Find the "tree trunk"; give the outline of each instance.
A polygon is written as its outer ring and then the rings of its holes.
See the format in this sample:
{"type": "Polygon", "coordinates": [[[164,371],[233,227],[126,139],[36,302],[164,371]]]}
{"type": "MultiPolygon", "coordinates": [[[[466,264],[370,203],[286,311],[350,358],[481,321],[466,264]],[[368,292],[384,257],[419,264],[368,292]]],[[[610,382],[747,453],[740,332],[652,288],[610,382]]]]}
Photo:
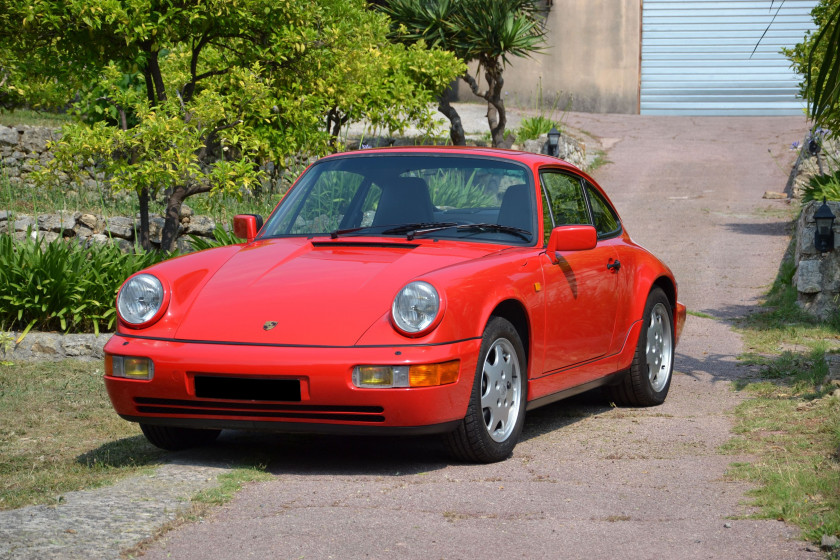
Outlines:
{"type": "Polygon", "coordinates": [[[173,188],[167,199],[167,206],[164,218],[164,224],[161,241],[161,250],[167,253],[170,253],[175,250],[178,233],[180,226],[180,210],[183,202],[188,195],[187,187],[182,186],[178,186],[173,188]]]}
{"type": "Polygon", "coordinates": [[[505,137],[506,119],[506,111],[502,96],[502,92],[504,85],[504,80],[502,74],[503,70],[498,61],[488,61],[485,67],[486,70],[485,75],[488,85],[488,89],[486,98],[490,106],[493,110],[488,109],[488,123],[491,131],[492,145],[496,147],[509,148],[512,143],[508,142],[505,137]]]}
{"type": "Polygon", "coordinates": [[[149,218],[149,195],[148,188],[144,187],[139,194],[140,225],[139,240],[141,246],[146,252],[151,250],[149,218]]]}
{"type": "Polygon", "coordinates": [[[164,218],[164,227],[162,232],[161,245],[161,250],[168,253],[173,252],[176,248],[176,243],[180,227],[180,211],[182,204],[186,198],[195,194],[210,192],[211,189],[209,185],[197,185],[187,186],[181,185],[172,189],[167,198],[167,206],[164,218]]]}
{"type": "Polygon", "coordinates": [[[442,113],[450,120],[450,137],[453,145],[458,145],[462,146],[466,145],[465,135],[461,119],[456,110],[452,107],[447,99],[443,96],[438,97],[439,104],[438,109],[442,113]]]}

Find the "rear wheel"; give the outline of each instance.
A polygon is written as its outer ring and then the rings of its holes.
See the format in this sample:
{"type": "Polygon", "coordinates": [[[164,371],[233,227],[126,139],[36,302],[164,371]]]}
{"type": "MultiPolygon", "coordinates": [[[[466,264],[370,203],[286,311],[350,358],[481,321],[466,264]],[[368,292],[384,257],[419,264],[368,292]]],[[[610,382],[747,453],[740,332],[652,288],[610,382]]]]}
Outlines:
{"type": "Polygon", "coordinates": [[[673,326],[673,317],[670,303],[661,288],[654,288],[649,295],[646,303],[642,328],[633,361],[629,372],[618,384],[604,387],[607,398],[619,405],[632,406],[650,406],[662,404],[668,393],[672,377],[674,345],[673,326]]]}
{"type": "Polygon", "coordinates": [[[459,460],[489,463],[505,459],[510,455],[520,436],[524,422],[526,391],[526,361],[524,349],[517,331],[509,321],[499,317],[493,317],[484,331],[474,382],[466,415],[456,430],[446,436],[447,444],[452,455],[459,460]]]}
{"type": "Polygon", "coordinates": [[[218,436],[221,430],[188,428],[145,424],[141,423],[140,426],[144,435],[150,443],[162,449],[174,451],[207,445],[213,442],[218,436]]]}

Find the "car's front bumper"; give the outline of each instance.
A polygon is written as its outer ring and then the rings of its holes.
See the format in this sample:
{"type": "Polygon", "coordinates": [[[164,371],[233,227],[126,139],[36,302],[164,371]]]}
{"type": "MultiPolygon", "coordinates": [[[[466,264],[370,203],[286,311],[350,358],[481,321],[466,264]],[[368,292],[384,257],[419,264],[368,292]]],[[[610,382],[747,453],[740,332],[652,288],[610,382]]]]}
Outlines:
{"type": "Polygon", "coordinates": [[[105,346],[105,354],[151,358],[155,366],[152,380],[136,380],[105,376],[106,388],[116,411],[127,420],[152,424],[209,428],[256,429],[284,432],[403,433],[424,433],[448,431],[465,415],[475,372],[480,338],[439,345],[425,345],[346,347],[256,346],[251,345],[146,339],[116,334],[105,346]],[[460,359],[458,382],[434,387],[361,389],[352,384],[352,371],[356,365],[404,365],[440,363],[460,359]],[[196,395],[196,377],[220,377],[234,385],[243,380],[276,380],[299,382],[299,399],[284,400],[260,394],[239,394],[233,399],[217,393],[211,397],[196,395]]]}

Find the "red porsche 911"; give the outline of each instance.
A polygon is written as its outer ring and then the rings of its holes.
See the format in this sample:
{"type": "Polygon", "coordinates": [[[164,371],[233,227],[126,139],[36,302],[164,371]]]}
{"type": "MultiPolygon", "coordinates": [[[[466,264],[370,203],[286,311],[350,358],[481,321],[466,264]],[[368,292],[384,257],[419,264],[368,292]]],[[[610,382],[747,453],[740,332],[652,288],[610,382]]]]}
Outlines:
{"type": "Polygon", "coordinates": [[[211,443],[223,429],[360,434],[442,434],[455,459],[490,463],[508,458],[520,437],[526,411],[599,386],[618,405],[645,406],[661,404],[669,391],[676,345],[687,313],[677,298],[677,283],[668,267],[631,240],[609,198],[589,176],[567,163],[549,156],[494,149],[425,147],[366,150],[325,157],[308,167],[265,222],[253,215],[236,216],[233,229],[245,243],[190,254],[155,265],[127,279],[117,295],[118,330],[106,345],[106,386],[117,414],[139,424],[150,443],[169,450],[211,443]]]}

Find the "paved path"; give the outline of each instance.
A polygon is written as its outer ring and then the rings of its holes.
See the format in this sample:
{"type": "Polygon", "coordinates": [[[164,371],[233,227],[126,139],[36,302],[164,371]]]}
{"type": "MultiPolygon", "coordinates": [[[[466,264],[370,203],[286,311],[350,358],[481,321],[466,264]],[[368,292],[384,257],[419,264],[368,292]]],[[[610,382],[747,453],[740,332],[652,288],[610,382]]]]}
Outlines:
{"type": "Polygon", "coordinates": [[[667,403],[652,409],[610,409],[595,395],[585,395],[532,412],[527,419],[523,439],[510,460],[492,466],[451,465],[436,440],[354,439],[225,434],[211,454],[190,456],[198,464],[225,460],[244,453],[263,457],[276,479],[250,486],[204,522],[181,527],[152,546],[143,558],[448,558],[568,558],[609,559],[708,558],[769,559],[820,558],[806,551],[795,531],[778,522],[745,520],[745,484],[728,481],[725,474],[728,463],[745,458],[718,455],[717,447],[731,436],[729,411],[740,399],[729,382],[747,372],[735,362],[742,345],[724,321],[751,310],[772,281],[786,244],[784,202],[761,199],[764,190],[782,190],[792,158],[787,147],[805,133],[802,118],[675,118],[571,114],[567,122],[608,146],[611,163],[594,172],[616,203],[632,236],[669,262],[681,283],[681,299],[692,309],[718,319],[690,317],[678,354],[674,382],[667,403]]]}

